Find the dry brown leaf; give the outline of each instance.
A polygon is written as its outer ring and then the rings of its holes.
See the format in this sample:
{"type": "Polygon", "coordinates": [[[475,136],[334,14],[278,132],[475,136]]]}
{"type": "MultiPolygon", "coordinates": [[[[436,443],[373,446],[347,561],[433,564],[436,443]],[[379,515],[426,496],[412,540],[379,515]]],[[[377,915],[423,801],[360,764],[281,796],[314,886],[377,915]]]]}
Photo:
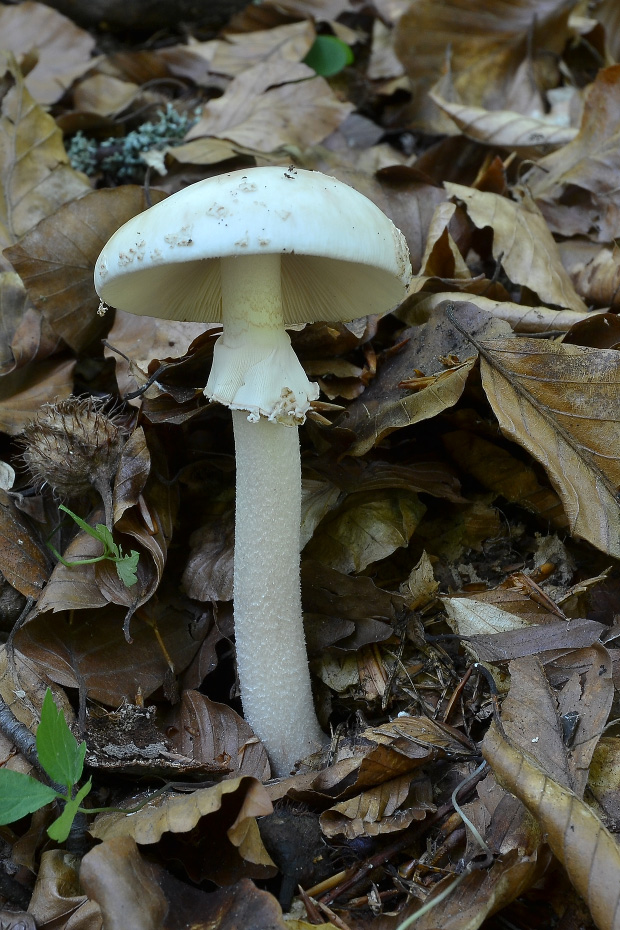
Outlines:
{"type": "Polygon", "coordinates": [[[361,836],[375,836],[397,832],[410,826],[413,821],[423,820],[428,812],[433,812],[436,808],[432,800],[432,790],[430,782],[424,777],[412,781],[411,775],[405,775],[370,789],[323,812],[320,817],[320,826],[327,837],[345,836],[349,841],[361,836]]]}
{"type": "Polygon", "coordinates": [[[182,578],[182,590],[191,598],[205,602],[231,601],[233,597],[234,514],[230,509],[222,513],[214,513],[211,521],[203,525],[191,535],[189,540],[190,552],[182,578]]]}
{"type": "MultiPolygon", "coordinates": [[[[66,204],[40,223],[6,254],[25,284],[29,297],[46,318],[54,330],[76,352],[104,334],[110,323],[96,314],[100,302],[93,285],[93,270],[95,262],[106,241],[119,226],[148,207],[143,188],[129,184],[118,188],[94,191],[87,196],[66,204]]],[[[154,204],[164,198],[163,192],[151,190],[151,199],[154,204]]]]}
{"type": "Polygon", "coordinates": [[[131,836],[138,844],[152,844],[161,840],[168,851],[177,850],[175,858],[185,858],[189,852],[195,861],[188,863],[190,874],[207,878],[219,884],[229,884],[242,874],[249,877],[262,878],[272,877],[277,871],[262,842],[255,818],[272,813],[273,808],[265,788],[254,777],[242,776],[207,788],[203,788],[184,795],[167,793],[147,803],[145,807],[130,816],[119,813],[99,814],[89,831],[98,839],[110,839],[121,836],[131,836]],[[196,844],[199,835],[203,837],[201,861],[196,861],[196,844]],[[218,836],[218,843],[205,842],[204,836],[218,836]]]}
{"type": "Polygon", "coordinates": [[[345,573],[360,572],[370,564],[387,557],[398,547],[407,546],[410,539],[426,510],[416,493],[404,491],[375,492],[349,495],[341,506],[322,521],[304,550],[304,557],[324,562],[337,571],[345,573]]]}
{"type": "Polygon", "coordinates": [[[532,333],[556,331],[566,331],[575,324],[598,314],[591,312],[581,312],[565,309],[560,310],[543,307],[531,307],[507,301],[494,300],[484,296],[471,294],[463,295],[452,292],[444,292],[433,294],[419,294],[396,311],[396,315],[405,322],[412,324],[428,318],[436,308],[448,301],[457,306],[464,300],[510,324],[513,330],[520,333],[532,333]]]}
{"type": "MultiPolygon", "coordinates": [[[[457,402],[463,391],[468,375],[476,362],[475,351],[467,341],[452,325],[440,310],[427,323],[407,329],[400,337],[405,343],[400,351],[384,362],[370,386],[359,398],[351,403],[337,425],[353,430],[357,440],[348,451],[352,455],[361,456],[393,431],[433,417],[457,402]],[[401,382],[414,378],[417,370],[429,375],[436,375],[427,386],[415,392],[400,386],[401,382]],[[443,371],[440,359],[452,355],[462,359],[461,365],[443,371]]],[[[467,312],[466,329],[472,333],[511,333],[509,326],[470,306],[467,312]]]]}
{"type": "Polygon", "coordinates": [[[507,110],[492,110],[445,100],[437,86],[429,95],[436,104],[456,125],[465,136],[481,143],[517,151],[522,156],[531,156],[541,151],[546,153],[551,147],[555,148],[566,144],[574,139],[578,131],[574,127],[560,126],[547,119],[538,118],[507,110]]]}
{"type": "Polygon", "coordinates": [[[525,447],[545,468],[564,505],[572,532],[612,555],[620,556],[620,509],[617,490],[620,481],[620,423],[620,354],[613,350],[598,350],[534,340],[532,339],[485,341],[481,365],[483,385],[504,434],[525,447]]]}
{"type": "Polygon", "coordinates": [[[13,436],[22,432],[27,422],[33,419],[42,405],[54,400],[60,400],[70,396],[73,389],[73,374],[75,366],[75,359],[66,359],[60,360],[52,359],[40,361],[32,365],[26,365],[0,378],[0,430],[13,436]]]}
{"type": "Polygon", "coordinates": [[[121,80],[111,75],[105,74],[95,74],[80,82],[73,91],[73,101],[75,110],[85,113],[94,113],[100,116],[112,116],[124,110],[136,96],[139,91],[139,86],[132,82],[121,80]]]}
{"type": "MultiPolygon", "coordinates": [[[[254,31],[249,33],[229,33],[221,40],[213,43],[209,64],[209,71],[234,77],[253,66],[271,61],[276,62],[302,62],[316,38],[316,34],[312,21],[307,18],[300,22],[279,26],[271,29],[254,31]]],[[[190,46],[190,51],[195,51],[197,46],[190,46]]]]}
{"type": "Polygon", "coordinates": [[[593,753],[610,710],[614,692],[612,677],[612,662],[606,649],[598,643],[570,657],[571,663],[578,662],[580,668],[568,671],[568,678],[560,691],[551,687],[549,678],[539,656],[522,657],[511,662],[509,668],[511,678],[510,691],[502,706],[502,721],[507,737],[515,749],[521,749],[548,777],[582,797],[586,785],[589,768],[593,753]]]}
{"type": "Polygon", "coordinates": [[[605,629],[604,624],[591,620],[580,620],[570,621],[570,627],[565,619],[503,633],[482,634],[469,637],[466,644],[468,649],[480,662],[499,663],[528,656],[538,656],[545,653],[545,658],[571,653],[582,648],[587,648],[596,643],[605,629]]]}
{"type": "Polygon", "coordinates": [[[599,930],[616,930],[620,924],[620,849],[614,838],[595,814],[578,796],[552,779],[500,734],[496,724],[492,723],[482,745],[483,754],[502,784],[524,803],[538,821],[548,844],[565,868],[573,885],[586,901],[599,930]]]}
{"type": "Polygon", "coordinates": [[[34,52],[37,57],[36,64],[24,80],[29,93],[39,104],[51,104],[60,99],[76,77],[92,65],[91,54],[95,46],[95,40],[89,33],[75,25],[72,21],[47,5],[29,0],[18,5],[0,5],[0,32],[3,49],[12,53],[19,60],[22,56],[34,52]]]}
{"type": "MultiPolygon", "coordinates": [[[[569,11],[575,5],[574,0],[513,0],[502,5],[501,14],[492,0],[446,0],[439,6],[432,0],[413,0],[396,27],[395,49],[413,83],[412,115],[416,125],[435,131],[443,131],[449,121],[438,119],[439,112],[426,93],[443,73],[447,48],[451,48],[451,66],[455,88],[463,102],[491,109],[508,108],[528,112],[517,105],[530,89],[521,87],[526,78],[520,73],[521,65],[533,55],[535,61],[542,60],[548,52],[560,54],[571,33],[568,27],[569,11]]],[[[531,69],[531,59],[526,62],[531,69]]]]}
{"type": "Polygon", "coordinates": [[[620,249],[615,242],[611,245],[605,246],[580,238],[573,238],[558,243],[563,265],[568,272],[578,293],[589,303],[599,307],[617,307],[620,302],[620,249]]]}
{"type": "Polygon", "coordinates": [[[233,80],[223,96],[208,103],[199,122],[190,131],[186,138],[188,142],[206,136],[224,139],[254,150],[270,152],[282,146],[296,146],[302,149],[319,143],[334,130],[352,110],[352,105],[339,101],[325,80],[304,64],[284,61],[274,61],[249,68],[233,80]]]}
{"type": "Polygon", "coordinates": [[[35,358],[42,358],[54,351],[59,340],[55,336],[51,345],[41,338],[41,326],[40,315],[34,310],[21,280],[15,272],[0,272],[0,375],[5,375],[35,358]]]}
{"type": "Polygon", "coordinates": [[[51,116],[33,100],[11,55],[2,51],[0,55],[0,74],[3,80],[0,101],[0,248],[10,245],[42,219],[57,210],[60,205],[84,194],[91,188],[85,176],[71,168],[62,140],[62,134],[51,116]]]}
{"type": "Polygon", "coordinates": [[[171,742],[178,752],[198,762],[217,762],[231,769],[234,774],[253,776],[262,782],[270,778],[270,769],[265,749],[246,722],[229,706],[212,701],[197,691],[183,691],[181,703],[175,707],[167,722],[172,729],[171,742]]]}
{"type": "Polygon", "coordinates": [[[0,572],[14,588],[27,597],[37,599],[50,576],[50,553],[39,539],[34,535],[24,516],[15,505],[15,498],[3,490],[0,490],[0,572]]]}
{"type": "MultiPolygon", "coordinates": [[[[123,631],[126,610],[116,605],[56,614],[51,622],[47,614],[34,614],[16,635],[16,645],[28,658],[40,664],[52,680],[66,687],[76,688],[83,684],[90,697],[115,708],[126,699],[133,703],[139,693],[146,698],[170,678],[171,671],[167,658],[160,649],[153,625],[134,615],[130,628],[132,642],[128,644],[123,631]]],[[[157,617],[157,629],[176,671],[181,672],[192,661],[206,632],[208,617],[189,602],[177,604],[164,602],[157,617]]]]}
{"type": "Polygon", "coordinates": [[[472,598],[445,597],[441,600],[447,615],[450,627],[461,636],[472,637],[480,635],[502,633],[528,627],[530,623],[517,615],[508,613],[494,605],[478,601],[472,598]]]}
{"type": "Polygon", "coordinates": [[[457,184],[445,182],[446,190],[465,204],[469,216],[478,229],[489,227],[493,230],[493,256],[502,265],[511,281],[526,287],[535,292],[543,302],[585,313],[587,308],[574,289],[569,276],[562,264],[557,246],[540,211],[526,192],[521,190],[519,203],[490,192],[480,191],[457,184]]]}
{"type": "Polygon", "coordinates": [[[63,849],[47,850],[42,853],[37,878],[28,910],[40,928],[55,927],[71,930],[103,930],[103,919],[99,906],[88,898],[80,886],[78,875],[78,862],[74,855],[63,849]]]}
{"type": "Polygon", "coordinates": [[[161,930],[163,920],[168,909],[168,903],[161,889],[140,854],[134,840],[129,837],[118,837],[104,842],[90,850],[81,861],[79,875],[80,883],[90,900],[96,902],[101,910],[106,930],[126,930],[130,927],[134,930],[161,930]]]}
{"type": "Polygon", "coordinates": [[[573,141],[559,150],[539,160],[538,165],[528,177],[527,182],[533,196],[540,205],[552,230],[564,236],[581,234],[603,243],[615,240],[620,220],[620,198],[617,182],[620,166],[620,64],[600,70],[587,97],[579,133],[573,141]],[[589,193],[585,205],[582,199],[575,205],[571,199],[562,196],[570,186],[589,193]]]}

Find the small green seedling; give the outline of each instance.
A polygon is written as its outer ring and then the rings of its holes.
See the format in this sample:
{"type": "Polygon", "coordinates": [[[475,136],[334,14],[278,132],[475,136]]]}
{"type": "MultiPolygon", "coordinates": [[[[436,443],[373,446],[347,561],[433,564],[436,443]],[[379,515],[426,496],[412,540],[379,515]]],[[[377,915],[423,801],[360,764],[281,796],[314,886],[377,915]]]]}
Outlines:
{"type": "Polygon", "coordinates": [[[115,543],[111,531],[103,524],[98,524],[93,528],[64,505],[60,504],[59,509],[68,514],[80,528],[102,543],[104,550],[101,556],[70,561],[63,558],[48,541],[48,547],[59,561],[67,567],[72,567],[107,560],[114,562],[118,576],[126,587],[130,587],[137,582],[137,567],[139,559],[139,553],[135,550],[131,550],[129,554],[124,554],[119,546],[115,543]]]}
{"type": "Polygon", "coordinates": [[[309,51],[304,59],[304,63],[311,67],[319,76],[330,77],[339,73],[347,66],[353,63],[354,59],[351,47],[336,36],[320,35],[315,40],[309,51]]]}
{"type": "Polygon", "coordinates": [[[80,804],[91,790],[92,784],[91,779],[74,794],[75,787],[82,775],[86,748],[86,742],[79,744],[66,723],[63,711],[58,709],[48,688],[42,705],[40,722],[36,734],[36,750],[41,765],[52,781],[66,788],[65,792],[44,784],[29,775],[5,769],[0,769],[0,824],[11,823],[41,808],[57,799],[64,801],[64,811],[48,828],[48,835],[59,843],[66,840],[77,812],[82,810],[80,804]]]}

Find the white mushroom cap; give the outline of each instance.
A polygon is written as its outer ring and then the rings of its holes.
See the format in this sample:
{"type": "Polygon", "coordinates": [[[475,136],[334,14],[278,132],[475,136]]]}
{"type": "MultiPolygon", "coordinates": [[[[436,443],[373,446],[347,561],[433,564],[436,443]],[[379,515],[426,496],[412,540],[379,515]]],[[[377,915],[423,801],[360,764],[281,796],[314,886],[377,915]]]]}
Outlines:
{"type": "Polygon", "coordinates": [[[220,257],[280,254],[281,260],[283,318],[286,325],[310,322],[347,320],[391,309],[403,299],[411,271],[406,243],[402,234],[374,203],[342,182],[317,172],[266,166],[233,172],[195,183],[130,220],[111,237],[96,263],[95,288],[106,303],[132,313],[193,322],[221,321],[220,257]]]}

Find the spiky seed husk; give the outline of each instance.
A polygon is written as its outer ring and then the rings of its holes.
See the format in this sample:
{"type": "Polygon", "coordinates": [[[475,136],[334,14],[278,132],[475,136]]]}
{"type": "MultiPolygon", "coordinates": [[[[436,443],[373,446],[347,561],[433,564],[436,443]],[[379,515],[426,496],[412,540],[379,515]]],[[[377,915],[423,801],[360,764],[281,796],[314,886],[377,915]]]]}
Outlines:
{"type": "Polygon", "coordinates": [[[21,439],[24,462],[34,479],[42,488],[45,484],[62,497],[72,498],[95,488],[102,496],[106,510],[106,523],[111,520],[111,487],[127,432],[115,412],[106,412],[110,399],[71,396],[67,399],[43,405],[35,418],[26,424],[21,439]]]}

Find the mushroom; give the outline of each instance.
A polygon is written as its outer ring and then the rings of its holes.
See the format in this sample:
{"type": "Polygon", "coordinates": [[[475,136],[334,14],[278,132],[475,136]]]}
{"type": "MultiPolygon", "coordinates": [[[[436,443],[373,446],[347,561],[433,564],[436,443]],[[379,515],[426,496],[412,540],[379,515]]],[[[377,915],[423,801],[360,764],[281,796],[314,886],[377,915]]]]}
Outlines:
{"type": "Polygon", "coordinates": [[[293,350],[285,328],[314,321],[341,321],[388,311],[403,299],[411,271],[405,238],[375,204],[349,186],[318,172],[267,167],[232,172],[193,184],[130,220],[112,236],[96,262],[95,287],[104,302],[129,312],[169,319],[223,323],[204,394],[232,410],[236,455],[236,514],[234,567],[234,622],[241,696],[245,717],[266,747],[275,774],[288,774],[295,762],[319,747],[325,738],[314,711],[302,620],[299,565],[301,474],[298,429],[319,389],[309,381],[293,350]]]}

